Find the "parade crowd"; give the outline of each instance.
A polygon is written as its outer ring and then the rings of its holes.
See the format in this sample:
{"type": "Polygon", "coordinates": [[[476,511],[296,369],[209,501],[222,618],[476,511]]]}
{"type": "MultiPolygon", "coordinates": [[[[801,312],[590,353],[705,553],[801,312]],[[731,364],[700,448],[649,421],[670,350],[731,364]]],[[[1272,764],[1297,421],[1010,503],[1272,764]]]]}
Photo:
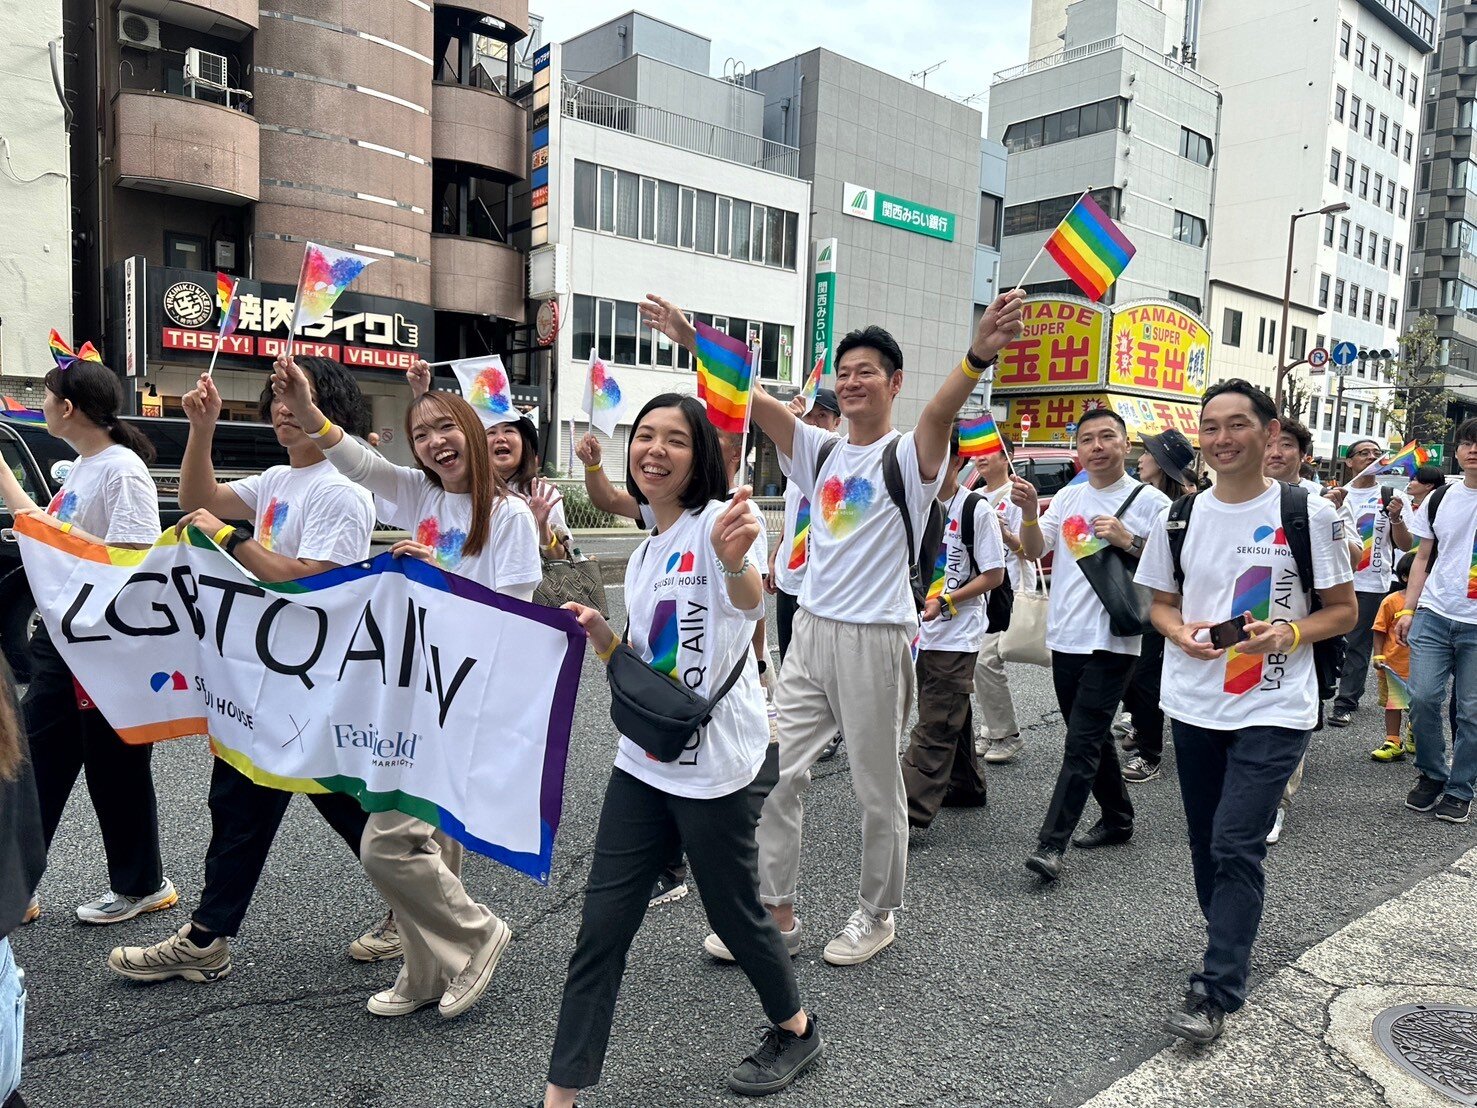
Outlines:
{"type": "MultiPolygon", "coordinates": [[[[1083,478],[1058,491],[1043,513],[1036,488],[1013,471],[1009,443],[971,459],[958,414],[1021,325],[1023,293],[999,296],[911,430],[892,424],[905,370],[899,345],[878,326],[850,332],[835,349],[835,387],[788,405],[755,386],[748,415],[778,449],[787,477],[783,533],[772,547],[745,485],[742,436],[716,430],[699,398],[669,392],[651,399],[632,422],[623,487],[607,479],[598,438],[578,445],[591,501],[649,530],[625,570],[626,627],[615,628],[594,608],[568,604],[616,687],[643,675],[702,674],[688,691],[708,700],[706,717],[666,758],[662,735],[627,726],[615,748],[541,1102],[565,1108],[600,1080],[628,951],[648,909],[686,894],[689,865],[711,927],[703,950],[743,969],[770,1024],[758,1045],[726,1078],[732,1091],[757,1096],[785,1089],[824,1053],[822,1031],[791,966],[817,930],[829,965],[865,966],[904,932],[909,836],[948,808],[985,805],[987,767],[1020,757],[1024,744],[1010,689],[1048,668],[1063,722],[1060,768],[1026,867],[1044,885],[1070,881],[1069,852],[1109,849],[1134,835],[1133,787],[1160,777],[1167,717],[1207,945],[1164,1027],[1192,1044],[1211,1043],[1246,1000],[1251,954],[1263,911],[1266,850],[1283,834],[1314,730],[1348,726],[1373,685],[1386,727],[1374,760],[1415,763],[1406,808],[1456,825],[1467,821],[1477,769],[1477,419],[1456,428],[1457,481],[1425,466],[1403,487],[1377,475],[1384,445],[1363,439],[1348,450],[1349,482],[1327,490],[1304,475],[1312,438],[1261,390],[1239,379],[1214,384],[1203,397],[1197,452],[1177,430],[1145,436],[1134,476],[1128,428],[1110,408],[1088,410],[1074,431],[1083,478]],[[851,907],[804,899],[804,799],[814,765],[843,747],[861,815],[857,902],[851,907]],[[779,666],[770,667],[764,593],[775,596],[779,666]],[[1100,815],[1082,827],[1089,795],[1100,815]]],[[[178,486],[183,518],[263,582],[288,582],[366,559],[377,518],[410,533],[391,553],[425,560],[523,601],[573,545],[557,488],[540,477],[537,434],[526,417],[487,418],[454,393],[432,390],[424,362],[412,374],[406,433],[416,464],[395,466],[368,445],[368,407],[348,369],[330,359],[280,357],[259,401],[290,461],[242,481],[217,482],[210,457],[222,399],[208,375],[183,400],[191,431],[178,486]]],[[[81,772],[100,828],[110,890],[75,911],[83,924],[110,925],[174,906],[180,897],[163,868],[149,745],[125,744],[86,698],[89,675],[70,671],[43,624],[33,639],[33,677],[17,704],[11,680],[0,700],[0,1099],[18,1106],[24,988],[7,936],[50,911],[39,890],[47,850],[81,772]]],[[[366,1001],[375,1017],[459,1016],[485,995],[512,931],[461,882],[462,846],[409,814],[365,811],[349,795],[308,796],[381,894],[385,912],[349,944],[356,960],[401,962],[395,978],[366,1001]]],[[[73,361],[46,376],[45,421],[79,456],[51,504],[34,504],[7,467],[0,467],[0,494],[9,510],[87,541],[144,550],[161,532],[148,442],[120,418],[119,378],[99,362],[73,361]]],[[[134,982],[215,982],[232,972],[231,953],[291,797],[213,758],[203,888],[185,923],[150,946],[114,948],[107,969],[134,982]]],[[[695,352],[700,334],[676,305],[652,295],[641,308],[645,324],[695,352]]]]}

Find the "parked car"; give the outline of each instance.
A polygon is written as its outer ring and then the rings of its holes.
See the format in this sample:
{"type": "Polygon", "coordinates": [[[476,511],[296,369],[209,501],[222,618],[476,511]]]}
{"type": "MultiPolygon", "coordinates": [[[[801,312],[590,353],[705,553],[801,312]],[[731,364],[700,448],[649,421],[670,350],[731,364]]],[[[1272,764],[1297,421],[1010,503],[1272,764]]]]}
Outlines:
{"type": "MultiPolygon", "coordinates": [[[[1081,470],[1074,448],[1064,446],[1039,445],[1026,444],[1013,448],[1012,465],[1016,473],[1033,484],[1038,492],[1039,511],[1044,514],[1054,495],[1074,479],[1081,470]]],[[[980,479],[978,469],[971,463],[961,475],[961,485],[972,490],[980,479]]],[[[1052,554],[1048,551],[1040,561],[1044,576],[1050,577],[1052,554]]]]}

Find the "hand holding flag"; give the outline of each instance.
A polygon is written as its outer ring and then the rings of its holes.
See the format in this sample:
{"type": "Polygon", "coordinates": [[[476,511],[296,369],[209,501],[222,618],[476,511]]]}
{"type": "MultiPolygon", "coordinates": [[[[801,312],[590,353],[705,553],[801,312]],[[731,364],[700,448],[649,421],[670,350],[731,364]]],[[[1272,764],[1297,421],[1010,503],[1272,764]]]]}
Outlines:
{"type": "Polygon", "coordinates": [[[352,252],[334,249],[308,241],[305,246],[304,259],[301,267],[289,345],[300,329],[317,321],[329,312],[338,298],[375,259],[352,252]]]}
{"type": "Polygon", "coordinates": [[[752,394],[753,354],[745,344],[702,322],[695,324],[695,351],[698,363],[698,397],[705,402],[709,421],[720,430],[742,435],[747,429],[752,394]]]}
{"type": "MultiPolygon", "coordinates": [[[[1043,246],[1036,259],[1044,252],[1051,256],[1088,299],[1099,302],[1134,257],[1136,250],[1088,191],[1084,192],[1043,246]]],[[[1034,259],[1018,283],[1023,284],[1035,263],[1034,259]]]]}
{"type": "Polygon", "coordinates": [[[485,428],[521,418],[521,414],[513,404],[509,380],[500,356],[492,355],[486,357],[453,361],[451,365],[461,387],[463,397],[477,413],[485,428]]]}
{"type": "Polygon", "coordinates": [[[802,387],[800,395],[805,401],[805,412],[812,410],[815,404],[826,361],[826,356],[824,351],[817,359],[814,365],[802,387]]]}
{"type": "Polygon", "coordinates": [[[236,294],[239,286],[239,279],[234,279],[223,273],[217,272],[217,303],[220,313],[220,322],[217,340],[205,377],[212,377],[218,354],[225,338],[233,334],[239,324],[240,316],[240,302],[236,294]]]}

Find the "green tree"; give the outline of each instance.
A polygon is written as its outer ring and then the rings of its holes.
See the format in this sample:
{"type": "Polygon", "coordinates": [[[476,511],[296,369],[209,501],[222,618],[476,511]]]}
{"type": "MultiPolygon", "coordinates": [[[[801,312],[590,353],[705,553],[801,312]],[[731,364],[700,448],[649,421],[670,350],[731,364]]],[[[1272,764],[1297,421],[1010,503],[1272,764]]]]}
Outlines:
{"type": "Polygon", "coordinates": [[[1433,316],[1422,312],[1407,328],[1400,340],[1400,354],[1391,364],[1390,380],[1394,387],[1384,395],[1379,409],[1400,441],[1440,442],[1446,437],[1451,425],[1447,413],[1450,396],[1444,388],[1445,367],[1440,364],[1441,346],[1433,316]]]}

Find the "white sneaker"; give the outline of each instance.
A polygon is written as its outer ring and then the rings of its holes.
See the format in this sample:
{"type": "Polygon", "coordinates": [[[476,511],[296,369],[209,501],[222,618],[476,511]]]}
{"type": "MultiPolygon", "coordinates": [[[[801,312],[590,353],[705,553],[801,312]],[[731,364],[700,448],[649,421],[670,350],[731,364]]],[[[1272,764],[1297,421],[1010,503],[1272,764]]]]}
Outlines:
{"type": "Polygon", "coordinates": [[[1023,748],[1024,742],[1022,737],[1019,734],[996,740],[990,741],[988,749],[981,754],[985,762],[992,764],[1003,764],[1011,762],[1017,757],[1023,748]]]}
{"type": "Polygon", "coordinates": [[[1279,807],[1276,814],[1273,826],[1267,835],[1265,841],[1267,845],[1274,845],[1279,842],[1284,829],[1285,818],[1286,810],[1279,807]]]}
{"type": "Polygon", "coordinates": [[[118,923],[132,919],[141,914],[172,908],[178,901],[178,894],[170,880],[166,878],[158,890],[144,897],[132,898],[110,891],[105,895],[78,907],[76,913],[79,920],[87,924],[102,925],[118,923]]]}
{"type": "Polygon", "coordinates": [[[399,995],[393,987],[374,994],[365,1005],[371,1014],[383,1017],[396,1017],[409,1015],[423,1008],[439,1003],[440,997],[433,997],[415,1000],[399,995]]]}
{"type": "Polygon", "coordinates": [[[824,960],[832,965],[845,966],[865,963],[895,941],[895,925],[891,912],[886,918],[879,917],[860,907],[851,916],[842,931],[825,946],[823,953],[824,960]]]}
{"type": "MultiPolygon", "coordinates": [[[[729,963],[737,961],[732,953],[715,933],[709,933],[702,944],[708,954],[717,960],[729,963]]],[[[796,915],[793,928],[789,931],[781,930],[780,934],[791,957],[797,957],[800,951],[801,921],[796,915]]]]}
{"type": "Polygon", "coordinates": [[[455,1018],[471,1007],[483,994],[512,936],[511,930],[503,920],[493,916],[494,929],[486,944],[469,961],[466,966],[450,983],[439,1001],[439,1014],[445,1018],[455,1018]]]}

